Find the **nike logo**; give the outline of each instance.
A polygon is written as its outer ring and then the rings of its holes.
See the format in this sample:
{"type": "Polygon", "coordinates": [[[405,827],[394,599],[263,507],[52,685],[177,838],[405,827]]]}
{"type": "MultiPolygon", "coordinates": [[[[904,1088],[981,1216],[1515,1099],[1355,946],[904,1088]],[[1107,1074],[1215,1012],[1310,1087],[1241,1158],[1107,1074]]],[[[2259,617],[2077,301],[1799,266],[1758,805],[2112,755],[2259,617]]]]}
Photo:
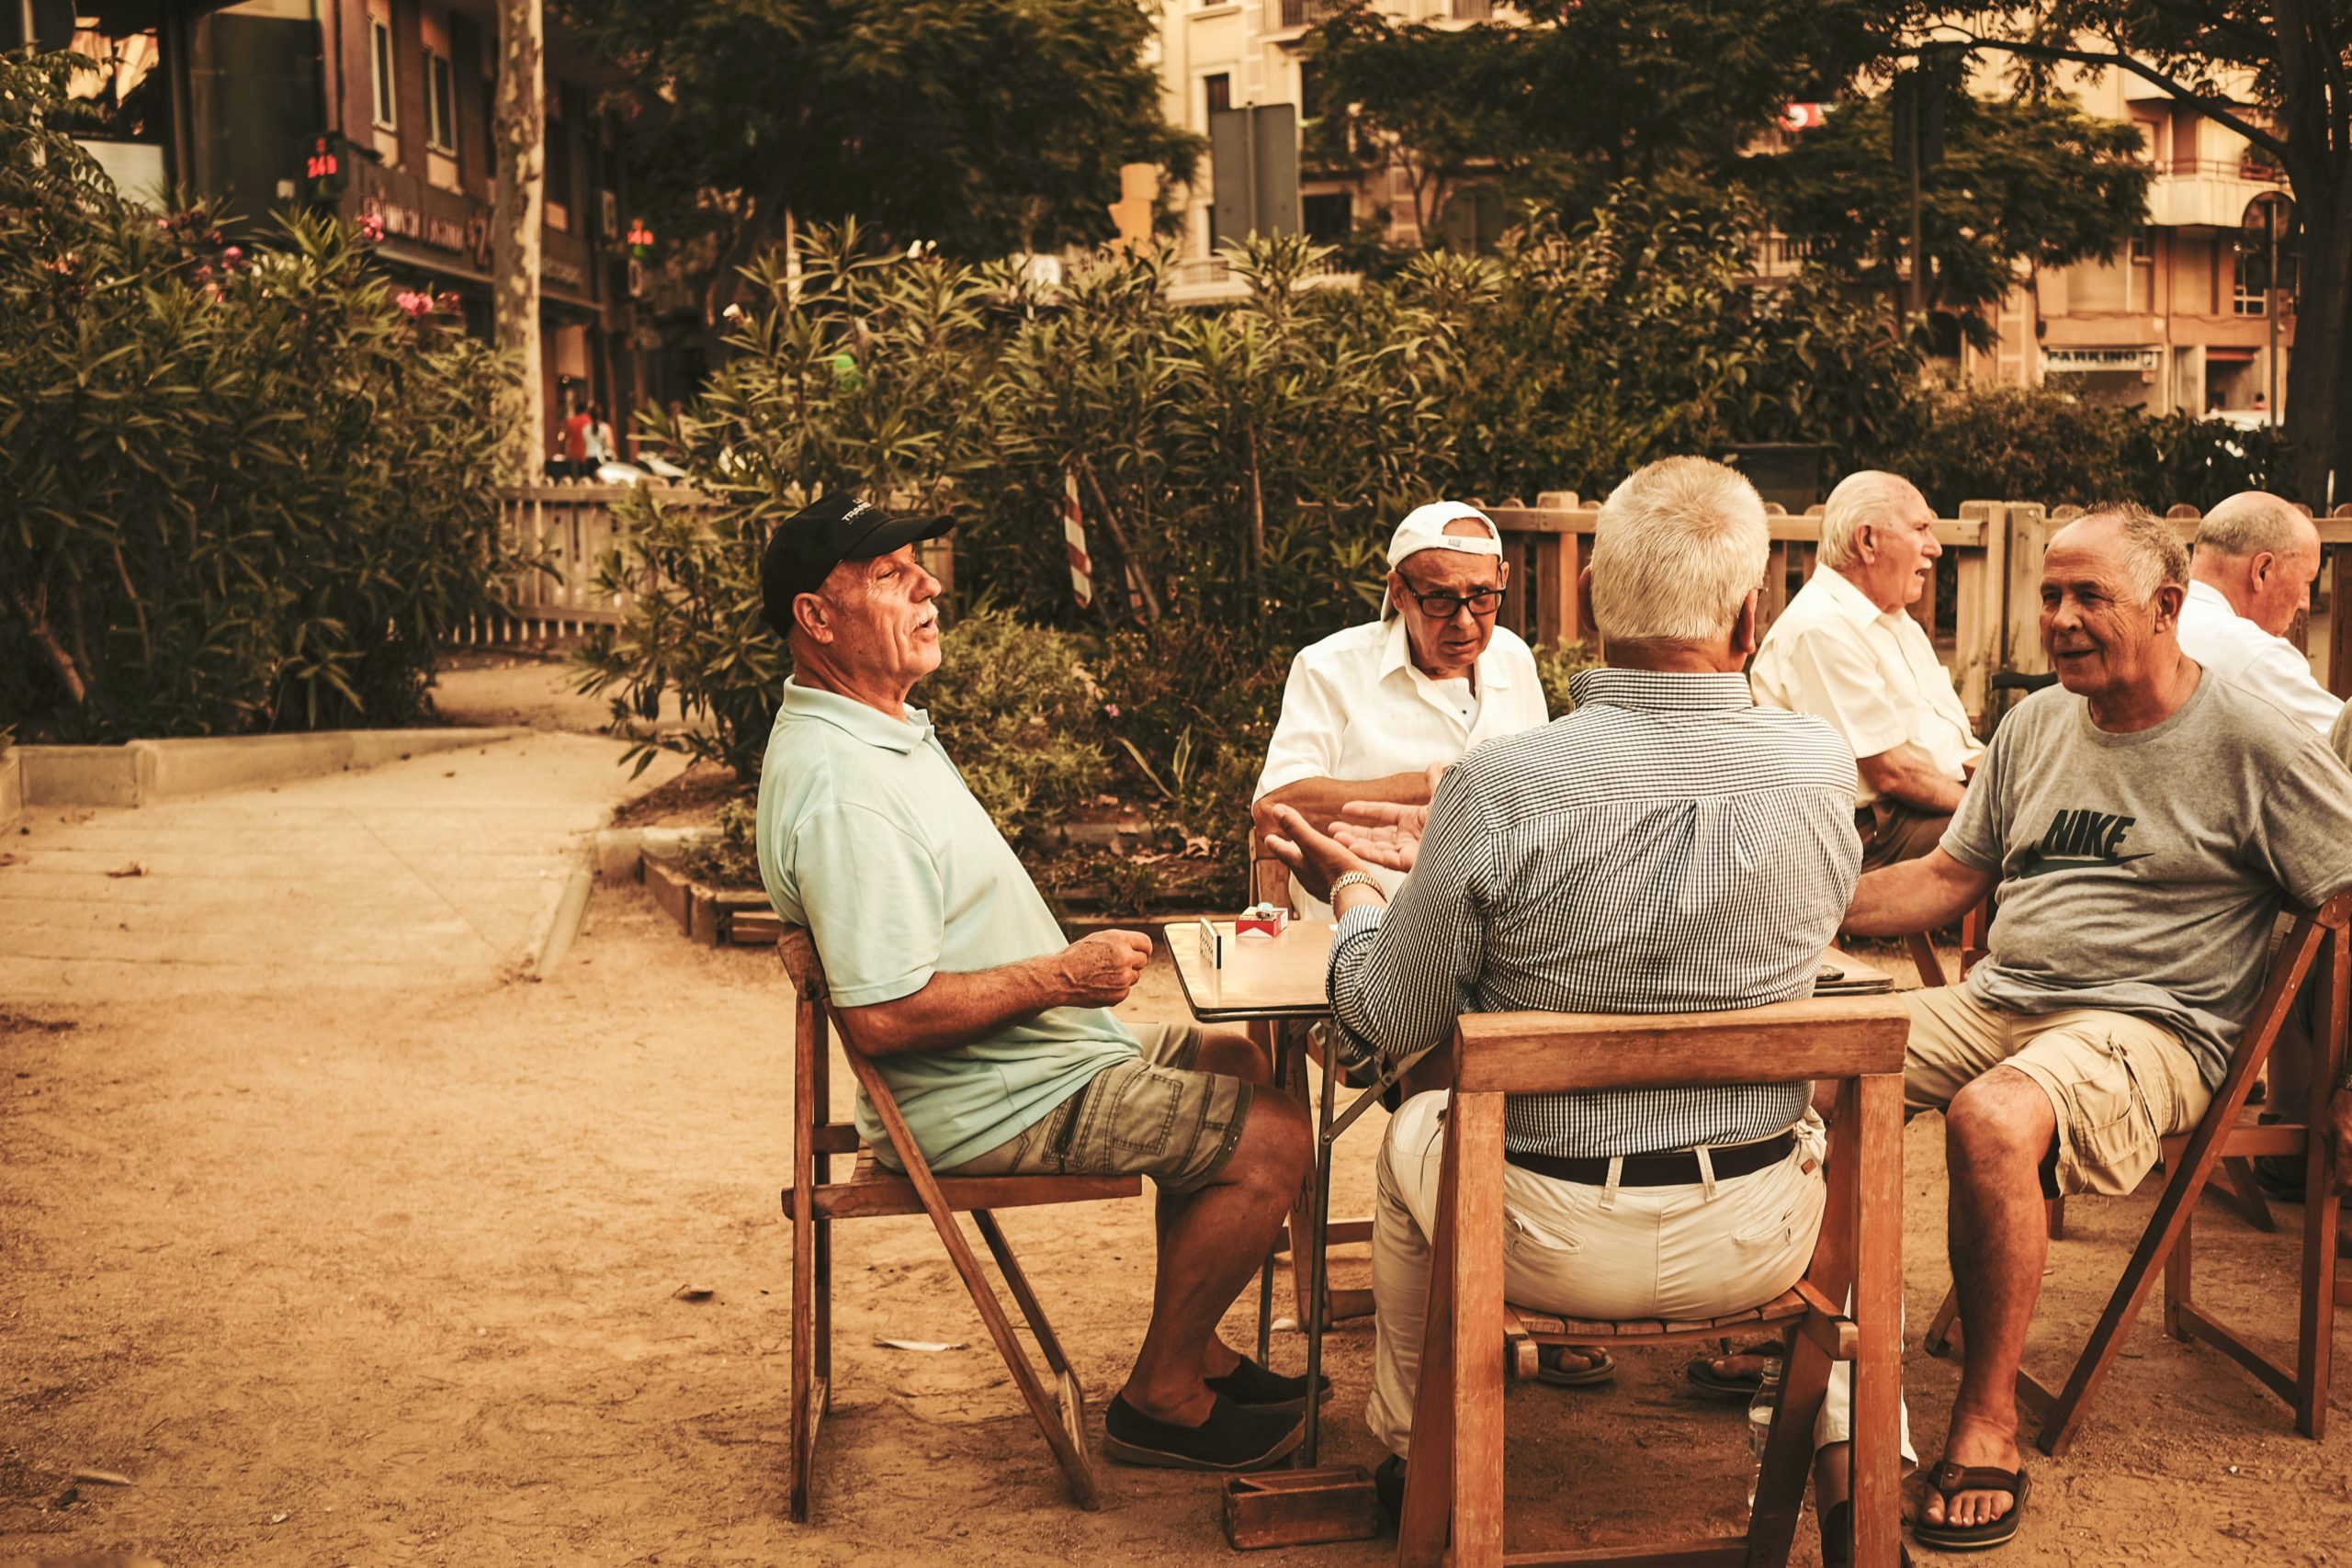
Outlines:
{"type": "Polygon", "coordinates": [[[2050,874],[2075,869],[2118,866],[2151,857],[2154,852],[2118,856],[2113,858],[2093,855],[2053,856],[2041,854],[2037,850],[2032,860],[2019,869],[2017,874],[2019,879],[2050,874]]]}

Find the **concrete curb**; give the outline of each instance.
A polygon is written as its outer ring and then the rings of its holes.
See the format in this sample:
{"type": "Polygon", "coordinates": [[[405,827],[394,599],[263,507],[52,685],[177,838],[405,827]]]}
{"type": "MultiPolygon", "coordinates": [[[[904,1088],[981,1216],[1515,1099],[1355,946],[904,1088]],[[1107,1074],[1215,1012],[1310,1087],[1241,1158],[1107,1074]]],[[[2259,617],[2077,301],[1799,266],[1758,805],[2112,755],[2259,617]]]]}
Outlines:
{"type": "Polygon", "coordinates": [[[598,878],[608,883],[642,881],[641,857],[646,854],[672,860],[687,846],[716,834],[715,827],[649,827],[601,829],[594,836],[591,855],[598,878]]]}
{"type": "MultiPolygon", "coordinates": [[[[135,740],[118,746],[19,746],[10,749],[21,767],[20,807],[139,807],[375,766],[421,754],[510,741],[533,733],[525,728],[425,728],[323,731],[284,735],[135,740]]],[[[0,819],[6,812],[5,785],[0,785],[0,819]]]]}
{"type": "Polygon", "coordinates": [[[582,924],[594,880],[591,867],[584,860],[573,868],[526,970],[531,978],[543,981],[568,952],[582,924]]]}

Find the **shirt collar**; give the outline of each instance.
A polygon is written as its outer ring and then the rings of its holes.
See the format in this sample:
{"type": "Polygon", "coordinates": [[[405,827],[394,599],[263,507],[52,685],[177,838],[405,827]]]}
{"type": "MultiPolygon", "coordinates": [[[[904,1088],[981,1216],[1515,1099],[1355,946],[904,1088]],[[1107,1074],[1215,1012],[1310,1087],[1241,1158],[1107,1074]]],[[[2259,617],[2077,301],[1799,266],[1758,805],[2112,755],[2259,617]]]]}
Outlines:
{"type": "Polygon", "coordinates": [[[1664,672],[1600,667],[1582,671],[1571,678],[1570,695],[1577,708],[1597,704],[1639,709],[1688,711],[1745,709],[1756,705],[1746,677],[1738,672],[1664,672]]]}
{"type": "MultiPolygon", "coordinates": [[[[1375,681],[1383,681],[1400,671],[1418,668],[1412,665],[1408,635],[1400,612],[1385,621],[1387,628],[1375,677],[1375,681]]],[[[1508,661],[1489,657],[1496,651],[1492,638],[1476,661],[1478,689],[1482,694],[1488,689],[1506,689],[1511,686],[1508,661]]]]}
{"type": "Polygon", "coordinates": [[[1905,614],[1904,610],[1883,611],[1841,571],[1824,567],[1816,570],[1810,582],[1819,584],[1831,607],[1856,625],[1867,624],[1874,621],[1892,624],[1893,618],[1905,614]]]}
{"type": "Polygon", "coordinates": [[[2193,581],[2188,584],[2186,596],[2188,600],[2204,604],[2232,617],[2236,617],[2238,613],[2224,594],[2209,583],[2193,581]]]}
{"type": "Polygon", "coordinates": [[[905,722],[896,722],[876,709],[842,694],[803,686],[788,678],[784,685],[780,711],[795,718],[815,719],[830,724],[863,743],[901,753],[910,752],[931,739],[933,729],[926,710],[903,705],[905,722]]]}

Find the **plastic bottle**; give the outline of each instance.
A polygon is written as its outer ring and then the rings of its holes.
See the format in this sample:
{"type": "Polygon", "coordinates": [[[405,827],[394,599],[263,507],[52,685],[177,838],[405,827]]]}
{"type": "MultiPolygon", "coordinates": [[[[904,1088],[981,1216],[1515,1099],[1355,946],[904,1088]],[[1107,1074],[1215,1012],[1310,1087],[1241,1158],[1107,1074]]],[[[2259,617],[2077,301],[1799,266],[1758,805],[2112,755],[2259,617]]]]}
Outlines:
{"type": "Polygon", "coordinates": [[[1751,1513],[1760,1478],[1761,1465],[1772,1422],[1781,1400],[1783,1365],[1780,1357],[1764,1358],[1761,1382],[1748,1406],[1748,1437],[1751,1458],[1751,1471],[1747,1504],[1751,1513]]]}

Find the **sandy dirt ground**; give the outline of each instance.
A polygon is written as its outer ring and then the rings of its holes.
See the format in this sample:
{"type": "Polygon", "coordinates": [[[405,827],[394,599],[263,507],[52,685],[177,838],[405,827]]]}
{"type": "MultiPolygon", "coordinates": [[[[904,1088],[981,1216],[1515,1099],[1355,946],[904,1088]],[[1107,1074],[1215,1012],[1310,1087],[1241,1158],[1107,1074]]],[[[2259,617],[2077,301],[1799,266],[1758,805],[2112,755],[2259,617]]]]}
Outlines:
{"type": "MultiPolygon", "coordinates": [[[[772,954],[688,946],[634,886],[598,889],[582,938],[547,979],[11,1006],[0,1020],[0,1562],[138,1551],[167,1564],[1224,1562],[1213,1480],[1104,1466],[1102,1510],[1077,1513],[922,1220],[865,1221],[838,1231],[837,1405],[823,1428],[813,1526],[785,1518],[784,1440],[788,1234],[776,1198],[787,1172],[788,1013],[772,954]],[[881,1348],[883,1337],[961,1343],[940,1354],[881,1348]]],[[[2352,1380],[2338,1382],[2334,1434],[2322,1445],[2293,1435],[2284,1408],[2215,1353],[2166,1341],[2150,1320],[2137,1331],[2072,1455],[2038,1463],[2029,1526],[2003,1562],[2273,1567],[2352,1562],[2352,1380]]],[[[1747,1464],[1741,1410],[1688,1395],[1676,1353],[1632,1353],[1613,1388],[1510,1392],[1512,1544],[1647,1540],[1687,1527],[1736,1527],[1747,1464]]],[[[1100,1406],[1119,1382],[1148,1300],[1148,1206],[1136,1202],[1012,1214],[1008,1222],[1100,1406]]],[[[1908,1134],[1906,1239],[1912,1410],[1931,1458],[1955,1379],[1916,1341],[1944,1285],[1939,1122],[1928,1118],[1908,1134]]],[[[2085,1333],[2149,1206],[2146,1200],[2077,1202],[2049,1284],[2035,1358],[2045,1367],[2085,1333]]],[[[2290,1331],[2290,1249],[2209,1206],[2198,1255],[2217,1304],[2274,1338],[2290,1331]]],[[[1335,1333],[1327,1460],[1367,1463],[1368,1325],[1335,1333]]],[[[1363,1211],[1375,1126],[1342,1149],[1339,1207],[1363,1211]]],[[[1261,1554],[1266,1562],[1374,1564],[1391,1550],[1374,1541],[1261,1554]]],[[[1165,1015],[1181,1005],[1163,964],[1129,1010],[1165,1015]]],[[[1228,1323],[1237,1343],[1253,1330],[1247,1300],[1228,1323]]],[[[1303,1341],[1279,1335],[1277,1359],[1295,1367],[1303,1341]]]]}

